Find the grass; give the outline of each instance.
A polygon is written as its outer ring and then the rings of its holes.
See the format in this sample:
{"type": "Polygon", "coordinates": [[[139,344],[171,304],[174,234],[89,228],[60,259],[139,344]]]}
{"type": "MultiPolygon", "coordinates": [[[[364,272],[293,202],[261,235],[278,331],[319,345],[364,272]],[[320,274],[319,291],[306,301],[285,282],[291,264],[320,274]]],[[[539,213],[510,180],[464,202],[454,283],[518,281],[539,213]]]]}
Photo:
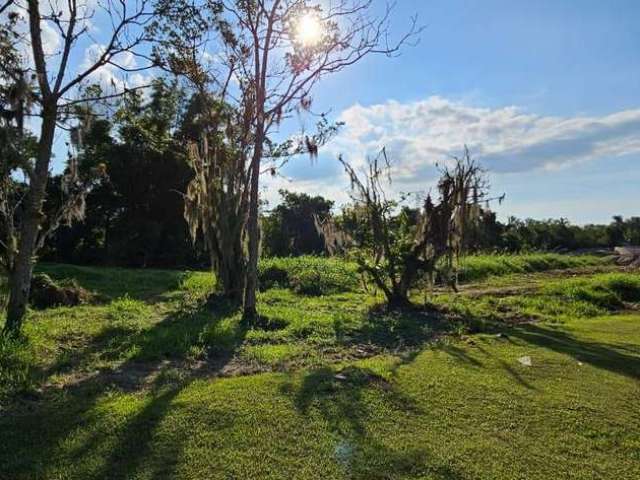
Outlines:
{"type": "Polygon", "coordinates": [[[626,273],[608,273],[591,275],[575,278],[547,279],[542,285],[519,294],[504,295],[500,290],[494,291],[488,290],[480,295],[459,295],[447,294],[439,295],[433,299],[435,304],[474,322],[476,326],[483,326],[481,322],[494,322],[534,320],[556,323],[608,314],[608,312],[625,309],[627,303],[640,302],[640,274],[626,273]]]}
{"type": "MultiPolygon", "coordinates": [[[[438,293],[429,297],[431,308],[391,314],[378,308],[380,298],[362,291],[355,282],[348,288],[330,287],[321,295],[301,291],[290,285],[275,284],[259,294],[260,324],[252,329],[243,325],[238,312],[222,302],[206,300],[214,284],[210,274],[198,272],[131,271],[50,265],[43,267],[53,278],[72,278],[101,296],[95,305],[30,312],[23,341],[0,343],[0,479],[288,478],[382,479],[561,478],[638,478],[640,474],[640,418],[636,412],[640,389],[640,313],[640,273],[594,273],[589,259],[581,267],[571,263],[571,275],[510,274],[508,280],[472,285],[460,294],[438,293]],[[530,368],[518,362],[523,355],[532,358],[530,368]]],[[[307,266],[330,279],[352,274],[335,263],[321,268],[317,259],[293,260],[273,260],[289,274],[307,266]]],[[[325,282],[336,286],[345,279],[325,282]]]]}
{"type": "Polygon", "coordinates": [[[567,326],[565,331],[535,326],[515,329],[505,341],[489,336],[474,337],[474,345],[449,343],[423,351],[411,359],[384,357],[357,362],[345,368],[324,368],[294,373],[272,373],[216,380],[186,379],[145,392],[95,391],[90,384],[53,402],[40,402],[28,410],[0,419],[3,439],[0,460],[6,478],[127,478],[351,478],[362,479],[411,478],[636,478],[640,472],[639,420],[637,414],[640,320],[639,316],[601,317],[567,326]],[[522,355],[532,356],[533,367],[524,367],[516,361],[522,355]]]}
{"type": "Polygon", "coordinates": [[[461,282],[474,282],[494,276],[503,276],[511,274],[518,274],[540,272],[554,270],[604,266],[611,263],[611,258],[593,255],[566,255],[550,253],[531,253],[529,254],[493,254],[468,256],[462,260],[459,278],[461,282]]]}
{"type": "Polygon", "coordinates": [[[327,258],[308,256],[300,257],[263,259],[259,268],[259,280],[263,289],[275,287],[291,288],[294,292],[309,295],[319,295],[347,291],[355,291],[358,287],[358,268],[356,264],[339,258],[327,258]]]}

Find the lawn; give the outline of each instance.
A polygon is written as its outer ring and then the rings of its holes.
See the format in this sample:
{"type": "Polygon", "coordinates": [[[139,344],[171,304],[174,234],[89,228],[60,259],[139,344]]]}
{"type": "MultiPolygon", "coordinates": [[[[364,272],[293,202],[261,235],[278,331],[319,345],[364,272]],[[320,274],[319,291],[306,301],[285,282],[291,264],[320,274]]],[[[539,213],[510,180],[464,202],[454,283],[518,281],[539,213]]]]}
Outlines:
{"type": "Polygon", "coordinates": [[[484,282],[465,285],[460,294],[415,292],[415,311],[391,314],[380,310],[375,292],[364,292],[349,268],[313,263],[310,274],[300,267],[271,262],[286,273],[287,283],[275,282],[260,294],[261,324],[249,330],[241,324],[239,314],[220,302],[206,301],[212,282],[208,273],[112,270],[50,265],[43,268],[53,277],[74,278],[97,294],[94,305],[31,312],[25,330],[27,342],[1,346],[0,479],[149,479],[153,478],[216,479],[459,479],[640,478],[640,310],[640,273],[601,271],[597,262],[568,266],[571,274],[507,272],[510,277],[480,276],[484,282]],[[322,292],[297,288],[309,277],[318,279],[322,292]]]}

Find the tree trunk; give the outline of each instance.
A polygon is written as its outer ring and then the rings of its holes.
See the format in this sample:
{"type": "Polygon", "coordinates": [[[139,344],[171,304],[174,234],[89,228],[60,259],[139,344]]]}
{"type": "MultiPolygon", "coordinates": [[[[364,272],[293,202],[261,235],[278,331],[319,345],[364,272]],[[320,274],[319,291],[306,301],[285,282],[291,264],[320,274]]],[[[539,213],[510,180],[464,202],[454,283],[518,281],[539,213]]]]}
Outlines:
{"type": "Polygon", "coordinates": [[[387,297],[387,306],[389,310],[402,310],[411,307],[411,303],[408,298],[407,291],[404,292],[399,289],[392,291],[390,296],[387,297]]]}
{"type": "Polygon", "coordinates": [[[264,133],[259,127],[256,136],[254,153],[251,166],[251,179],[248,222],[248,245],[249,255],[245,288],[244,305],[243,317],[245,321],[252,322],[257,318],[256,297],[258,278],[258,264],[260,235],[259,224],[259,185],[260,165],[263,147],[264,133]]]}
{"type": "Polygon", "coordinates": [[[25,316],[30,292],[30,287],[33,270],[36,244],[43,219],[42,207],[44,202],[49,174],[49,167],[56,124],[57,108],[55,103],[44,103],[41,130],[34,174],[30,181],[29,190],[23,215],[18,245],[19,251],[9,277],[9,285],[10,293],[4,332],[8,334],[14,335],[19,333],[25,316]]]}
{"type": "Polygon", "coordinates": [[[244,287],[246,279],[245,274],[245,260],[240,241],[240,246],[230,251],[226,255],[219,252],[212,253],[212,265],[215,265],[214,271],[218,284],[218,290],[223,296],[237,306],[242,305],[243,299],[244,287]]]}

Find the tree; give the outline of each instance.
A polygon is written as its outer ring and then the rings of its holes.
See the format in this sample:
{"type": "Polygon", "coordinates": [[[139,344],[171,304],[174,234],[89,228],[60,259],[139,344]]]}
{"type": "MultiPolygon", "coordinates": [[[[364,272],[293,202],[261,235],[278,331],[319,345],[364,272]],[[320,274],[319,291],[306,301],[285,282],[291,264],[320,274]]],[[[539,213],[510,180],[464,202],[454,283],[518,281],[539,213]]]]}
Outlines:
{"type": "Polygon", "coordinates": [[[242,146],[237,146],[245,144],[243,129],[236,128],[238,121],[236,114],[229,106],[216,102],[202,92],[197,98],[202,114],[205,118],[200,142],[191,141],[188,147],[187,160],[194,174],[186,192],[184,214],[189,225],[192,241],[197,241],[199,231],[202,233],[209,253],[219,292],[226,298],[235,303],[240,303],[244,292],[246,260],[245,245],[245,233],[247,202],[247,179],[242,146]]]}
{"type": "MultiPolygon", "coordinates": [[[[209,53],[209,58],[215,58],[213,82],[217,84],[218,96],[238,110],[243,112],[244,124],[251,131],[244,136],[248,141],[241,154],[246,161],[246,176],[248,183],[248,206],[246,230],[248,241],[248,255],[244,296],[244,316],[248,321],[256,317],[257,269],[260,239],[259,220],[259,190],[261,173],[274,171],[282,157],[282,147],[271,143],[270,136],[279,125],[297,111],[310,109],[312,102],[310,94],[317,82],[326,75],[338,72],[356,63],[370,54],[394,55],[420,31],[414,17],[409,31],[395,42],[390,41],[389,30],[390,5],[378,18],[373,16],[373,0],[341,0],[327,5],[322,2],[303,0],[254,0],[232,1],[221,0],[196,6],[192,3],[173,7],[176,18],[173,28],[165,28],[164,59],[170,69],[200,75],[203,70],[196,67],[202,51],[206,51],[208,38],[213,36],[214,51],[209,53]],[[263,169],[263,159],[275,160],[269,168],[263,169]],[[195,11],[200,13],[198,19],[193,21],[195,11]],[[205,32],[200,30],[204,24],[208,26],[205,32]]],[[[318,144],[303,133],[296,143],[301,147],[292,149],[297,153],[305,152],[317,157],[318,144]]]]}
{"type": "MultiPolygon", "coordinates": [[[[108,65],[127,70],[126,66],[119,63],[123,53],[131,53],[148,38],[142,28],[153,16],[148,0],[138,0],[133,5],[128,2],[97,1],[95,10],[76,0],[70,0],[61,5],[54,1],[43,7],[37,0],[26,0],[26,6],[19,0],[11,0],[4,3],[0,12],[1,38],[9,38],[18,43],[21,38],[21,23],[28,25],[27,43],[33,63],[21,59],[17,62],[5,48],[0,49],[0,68],[4,76],[20,94],[19,104],[22,111],[15,118],[19,129],[28,103],[32,103],[40,122],[38,138],[34,158],[23,158],[19,167],[26,176],[24,196],[21,202],[19,226],[13,232],[16,249],[9,273],[9,300],[4,331],[10,334],[19,332],[27,307],[34,261],[47,236],[60,223],[55,219],[49,219],[49,227],[44,227],[45,217],[43,211],[49,179],[54,137],[59,124],[69,124],[78,106],[99,98],[112,97],[123,93],[118,91],[92,99],[86,97],[74,100],[74,96],[97,70],[108,65]],[[96,10],[105,12],[111,22],[103,22],[111,27],[105,45],[94,59],[83,65],[79,72],[71,74],[70,60],[80,49],[84,50],[83,40],[91,38],[89,20],[96,10]],[[62,44],[58,54],[46,54],[43,36],[44,25],[58,33],[62,44]],[[22,15],[26,12],[24,23],[22,15]]],[[[67,177],[74,186],[67,203],[61,207],[63,212],[74,213],[81,198],[78,194],[77,169],[71,163],[67,177]]]]}
{"type": "Polygon", "coordinates": [[[341,156],[340,160],[351,182],[352,194],[356,214],[365,216],[359,222],[369,232],[362,237],[364,241],[355,251],[355,258],[361,268],[384,294],[390,308],[410,306],[408,294],[418,278],[423,275],[432,277],[441,259],[445,260],[445,274],[454,288],[456,279],[455,268],[471,226],[477,221],[481,212],[480,203],[490,201],[487,191],[488,186],[481,168],[470,156],[466,149],[463,157],[455,159],[454,166],[443,168],[437,188],[438,196],[435,203],[431,195],[427,196],[419,213],[405,210],[399,215],[393,215],[399,202],[388,199],[384,186],[384,182],[390,182],[390,164],[384,148],[378,156],[368,159],[368,167],[364,178],[346,161],[341,156]]]}
{"type": "Polygon", "coordinates": [[[314,221],[315,217],[324,218],[329,216],[334,202],[319,196],[311,196],[304,193],[298,193],[280,190],[282,202],[273,209],[263,220],[263,252],[271,256],[296,256],[308,254],[322,254],[325,248],[324,243],[315,226],[314,221]]]}

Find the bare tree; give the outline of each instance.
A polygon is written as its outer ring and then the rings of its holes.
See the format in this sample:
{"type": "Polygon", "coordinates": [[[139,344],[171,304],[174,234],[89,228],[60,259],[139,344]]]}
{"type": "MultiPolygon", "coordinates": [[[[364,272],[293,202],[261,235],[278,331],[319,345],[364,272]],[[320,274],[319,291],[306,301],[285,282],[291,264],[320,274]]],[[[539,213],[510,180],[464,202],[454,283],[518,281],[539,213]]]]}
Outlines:
{"type": "MultiPolygon", "coordinates": [[[[62,218],[72,218],[81,206],[82,198],[70,190],[69,201],[63,208],[59,218],[51,218],[47,224],[43,211],[50,171],[55,132],[74,116],[75,108],[80,104],[122,94],[126,87],[113,81],[113,92],[101,93],[96,98],[78,98],[78,91],[91,80],[92,75],[107,66],[125,71],[149,68],[151,64],[142,65],[134,68],[120,63],[123,54],[131,54],[149,38],[144,28],[155,14],[148,0],[100,0],[91,3],[74,0],[53,0],[44,4],[35,0],[12,0],[3,4],[0,19],[3,37],[12,38],[16,45],[24,45],[29,50],[21,62],[4,62],[5,52],[1,50],[0,69],[5,79],[21,87],[23,98],[20,115],[15,117],[18,121],[24,116],[27,97],[33,107],[29,114],[40,118],[39,132],[33,158],[22,158],[19,168],[25,173],[24,194],[21,203],[19,224],[15,231],[15,249],[9,273],[10,293],[4,332],[13,334],[19,332],[27,307],[34,261],[46,235],[54,229],[62,218]],[[82,64],[78,70],[70,65],[70,59],[86,47],[83,42],[92,41],[91,18],[102,18],[101,29],[108,29],[106,41],[95,57],[82,64]],[[55,32],[61,43],[59,50],[50,52],[43,33],[45,29],[55,32]]],[[[81,187],[72,167],[68,172],[70,183],[74,189],[81,187]]]]}
{"type": "MultiPolygon", "coordinates": [[[[172,2],[179,33],[170,29],[165,42],[165,64],[173,70],[199,71],[191,66],[207,51],[215,73],[211,78],[232,102],[243,106],[251,128],[246,152],[247,164],[246,173],[249,187],[247,228],[248,256],[244,303],[244,318],[250,320],[256,317],[257,270],[259,251],[259,190],[261,173],[274,171],[279,164],[270,137],[284,121],[302,110],[309,110],[312,104],[311,93],[318,81],[326,75],[339,72],[371,54],[396,55],[402,46],[413,41],[420,30],[414,17],[407,32],[394,41],[390,39],[389,26],[392,5],[383,6],[380,16],[374,15],[374,0],[341,0],[330,3],[306,0],[221,0],[202,4],[187,1],[178,7],[172,2]],[[194,17],[195,12],[200,13],[199,21],[189,22],[194,17]],[[264,168],[264,161],[273,161],[268,168],[264,168]],[[201,25],[208,25],[206,32],[202,32],[201,25]]],[[[307,153],[317,157],[318,145],[314,139],[303,134],[299,140],[307,153]]]]}

